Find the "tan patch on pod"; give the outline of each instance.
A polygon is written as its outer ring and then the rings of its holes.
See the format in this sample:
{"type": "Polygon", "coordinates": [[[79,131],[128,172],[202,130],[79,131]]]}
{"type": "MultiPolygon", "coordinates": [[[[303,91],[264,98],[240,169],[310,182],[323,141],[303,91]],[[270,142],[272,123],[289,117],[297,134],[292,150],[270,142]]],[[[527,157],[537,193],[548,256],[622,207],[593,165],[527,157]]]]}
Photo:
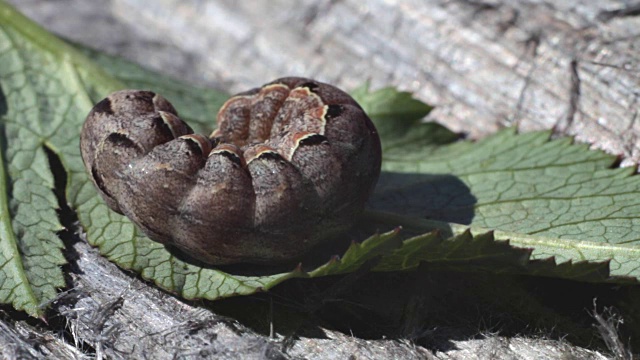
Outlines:
{"type": "Polygon", "coordinates": [[[246,162],[244,157],[241,151],[235,145],[231,144],[220,144],[210,152],[209,157],[216,155],[229,155],[237,162],[242,166],[246,166],[246,162]]]}
{"type": "Polygon", "coordinates": [[[190,134],[188,135],[183,135],[178,138],[183,139],[191,141],[197,144],[201,151],[203,157],[208,157],[212,149],[211,148],[211,144],[208,138],[202,135],[198,134],[190,134]]]}
{"type": "Polygon", "coordinates": [[[167,126],[170,130],[174,138],[180,137],[184,130],[185,126],[182,120],[177,116],[171,113],[164,111],[158,111],[163,121],[167,126]]]}
{"type": "Polygon", "coordinates": [[[244,153],[244,157],[247,165],[256,159],[257,159],[266,154],[273,154],[279,156],[281,156],[276,149],[270,146],[260,144],[249,147],[244,153]]]}
{"type": "Polygon", "coordinates": [[[320,136],[324,137],[320,134],[312,132],[298,132],[291,134],[291,133],[284,137],[283,137],[281,145],[278,149],[282,157],[289,161],[293,158],[294,154],[304,140],[311,138],[315,136],[320,136]]]}

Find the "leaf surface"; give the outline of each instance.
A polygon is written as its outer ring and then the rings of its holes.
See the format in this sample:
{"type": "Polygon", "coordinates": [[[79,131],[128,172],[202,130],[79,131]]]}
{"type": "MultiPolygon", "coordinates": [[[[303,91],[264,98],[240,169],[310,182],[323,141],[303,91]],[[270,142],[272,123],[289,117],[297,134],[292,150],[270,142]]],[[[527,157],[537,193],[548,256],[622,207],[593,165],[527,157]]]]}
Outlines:
{"type": "Polygon", "coordinates": [[[30,26],[30,22],[5,4],[0,2],[0,135],[2,139],[0,182],[1,191],[0,202],[0,246],[2,250],[0,254],[0,300],[28,313],[33,316],[43,316],[43,310],[40,305],[54,298],[58,289],[66,285],[60,266],[66,262],[62,252],[63,245],[57,234],[62,228],[56,213],[58,202],[53,191],[54,179],[48,163],[46,148],[57,151],[64,151],[74,144],[77,130],[71,129],[67,119],[80,116],[85,110],[88,103],[81,94],[60,90],[72,87],[80,80],[73,64],[65,61],[46,50],[48,34],[30,26]]]}
{"type": "MultiPolygon", "coordinates": [[[[590,151],[585,144],[574,144],[571,138],[551,140],[549,132],[518,134],[512,129],[507,129],[478,142],[457,142],[437,147],[427,147],[422,151],[403,152],[401,147],[385,153],[384,168],[387,172],[376,190],[372,207],[394,214],[386,217],[386,221],[399,214],[413,218],[437,220],[414,226],[423,230],[448,227],[451,234],[460,234],[469,228],[476,234],[495,229],[496,240],[508,240],[511,246],[532,249],[531,260],[553,261],[569,269],[568,263],[592,262],[595,270],[600,264],[610,262],[610,275],[623,282],[626,277],[637,279],[640,275],[640,231],[637,215],[640,210],[640,177],[634,176],[633,168],[615,168],[616,157],[597,151],[590,151]]],[[[554,271],[542,272],[538,269],[535,274],[575,278],[575,274],[554,271]]],[[[397,218],[393,225],[402,225],[403,218],[397,218]]],[[[596,276],[591,281],[603,281],[602,276],[596,276]]],[[[384,216],[375,216],[378,220],[385,221],[384,216]]]]}

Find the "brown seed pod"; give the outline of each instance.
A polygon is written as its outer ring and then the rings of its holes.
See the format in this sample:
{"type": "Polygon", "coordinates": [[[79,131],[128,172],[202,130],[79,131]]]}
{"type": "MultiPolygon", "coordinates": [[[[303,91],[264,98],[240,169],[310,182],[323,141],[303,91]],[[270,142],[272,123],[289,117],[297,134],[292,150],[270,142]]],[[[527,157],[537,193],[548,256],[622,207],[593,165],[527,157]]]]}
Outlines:
{"type": "Polygon", "coordinates": [[[195,134],[178,116],[172,105],[161,96],[148,91],[128,90],[115,92],[97,104],[88,115],[81,134],[81,151],[86,168],[99,192],[111,209],[127,216],[153,240],[175,247],[193,258],[212,265],[239,263],[276,263],[297,258],[319,243],[349,228],[362,209],[379,176],[381,161],[380,141],[374,126],[358,104],[346,93],[330,85],[308,79],[291,77],[279,79],[262,87],[233,96],[223,105],[218,114],[218,127],[209,138],[195,134]]]}

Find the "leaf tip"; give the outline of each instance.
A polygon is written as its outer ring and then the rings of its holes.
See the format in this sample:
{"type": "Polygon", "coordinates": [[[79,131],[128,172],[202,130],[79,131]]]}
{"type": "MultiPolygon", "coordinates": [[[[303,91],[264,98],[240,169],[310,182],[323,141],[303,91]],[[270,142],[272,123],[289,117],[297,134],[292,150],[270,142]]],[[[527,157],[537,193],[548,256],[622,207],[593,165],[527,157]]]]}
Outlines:
{"type": "MultiPolygon", "coordinates": [[[[620,153],[615,155],[613,160],[611,164],[609,166],[610,169],[616,169],[620,167],[622,163],[622,162],[625,158],[624,154],[620,153]]],[[[638,164],[634,164],[633,166],[635,171],[633,172],[636,173],[638,168],[638,164]]]]}

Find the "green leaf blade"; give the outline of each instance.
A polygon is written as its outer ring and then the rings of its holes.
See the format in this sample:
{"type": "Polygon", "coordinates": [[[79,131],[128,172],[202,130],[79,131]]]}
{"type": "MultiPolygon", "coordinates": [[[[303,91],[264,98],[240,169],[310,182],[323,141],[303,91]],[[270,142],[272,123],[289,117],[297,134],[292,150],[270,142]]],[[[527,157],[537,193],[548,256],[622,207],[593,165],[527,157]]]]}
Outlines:
{"type": "MultiPolygon", "coordinates": [[[[0,271],[2,280],[0,283],[0,302],[12,304],[16,309],[25,311],[32,316],[41,316],[42,314],[38,307],[40,300],[36,295],[34,290],[26,274],[24,265],[18,247],[18,240],[15,235],[13,227],[11,223],[11,214],[9,210],[7,195],[8,195],[7,186],[8,180],[5,173],[5,169],[4,160],[0,167],[0,271]]],[[[0,160],[4,159],[4,154],[1,155],[0,160]]]]}
{"type": "MultiPolygon", "coordinates": [[[[457,143],[440,147],[421,160],[419,154],[414,153],[414,160],[385,159],[384,168],[402,173],[408,171],[406,164],[411,163],[411,171],[427,175],[447,173],[449,177],[448,182],[459,181],[459,192],[467,192],[468,199],[462,206],[456,205],[455,210],[468,213],[466,224],[476,233],[495,229],[497,238],[510,241],[511,246],[533,249],[531,260],[545,260],[553,258],[560,267],[585,261],[600,265],[610,260],[611,276],[623,281],[627,277],[639,279],[638,260],[640,230],[636,216],[640,207],[640,178],[633,176],[633,169],[610,168],[617,158],[599,151],[589,151],[586,145],[576,145],[568,138],[550,140],[548,131],[517,135],[510,128],[475,144],[457,143]]],[[[424,181],[415,181],[404,187],[389,185],[378,190],[378,195],[389,199],[428,185],[432,178],[426,176],[424,181]]],[[[397,206],[418,211],[405,211],[405,216],[430,217],[423,208],[409,206],[405,203],[397,206]]],[[[578,278],[572,272],[562,275],[547,267],[546,276],[578,278]]],[[[451,204],[443,204],[439,211],[445,213],[442,208],[455,207],[451,204]]],[[[399,209],[388,206],[385,210],[398,211],[399,209]]]]}
{"type": "Polygon", "coordinates": [[[400,243],[398,235],[401,230],[398,228],[391,231],[380,234],[375,234],[360,243],[352,242],[350,246],[341,258],[336,257],[332,258],[329,262],[308,273],[312,277],[317,277],[342,274],[353,272],[361,268],[368,262],[375,260],[381,256],[388,253],[393,249],[398,247],[400,243]]]}
{"type": "MultiPolygon", "coordinates": [[[[63,244],[56,234],[63,229],[56,212],[59,204],[53,192],[54,182],[43,144],[46,139],[55,137],[71,105],[71,100],[58,94],[57,90],[65,80],[55,76],[43,76],[39,74],[55,74],[60,72],[61,66],[52,55],[41,54],[34,44],[26,41],[23,34],[5,25],[0,25],[0,85],[2,100],[6,105],[6,114],[0,114],[3,142],[5,146],[2,156],[7,172],[2,174],[3,192],[3,234],[0,240],[7,251],[3,254],[10,260],[5,264],[13,269],[5,274],[3,284],[13,284],[12,289],[6,289],[0,293],[3,302],[11,302],[17,308],[25,311],[33,316],[42,316],[44,310],[39,306],[55,297],[58,289],[66,285],[60,266],[66,263],[62,252],[63,244]],[[50,106],[57,111],[49,111],[50,106]]],[[[6,9],[0,8],[0,15],[7,15],[6,9]]]]}

